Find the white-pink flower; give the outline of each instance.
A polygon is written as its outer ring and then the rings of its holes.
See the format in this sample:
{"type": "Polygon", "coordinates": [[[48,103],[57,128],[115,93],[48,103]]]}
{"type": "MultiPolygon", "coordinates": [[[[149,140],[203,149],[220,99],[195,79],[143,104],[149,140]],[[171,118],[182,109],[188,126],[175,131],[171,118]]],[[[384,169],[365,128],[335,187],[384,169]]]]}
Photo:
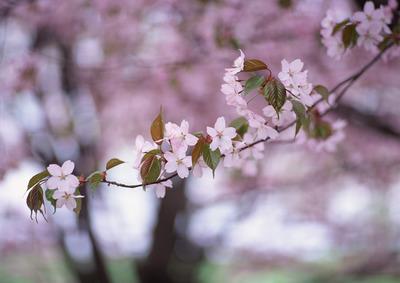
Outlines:
{"type": "Polygon", "coordinates": [[[278,74],[279,79],[283,82],[287,82],[289,83],[293,81],[295,79],[299,79],[299,76],[303,77],[302,72],[301,72],[304,65],[304,63],[299,59],[297,59],[289,63],[288,61],[284,59],[281,63],[282,67],[282,71],[278,74]]]}
{"type": "Polygon", "coordinates": [[[51,176],[46,183],[49,189],[58,189],[64,192],[73,192],[79,185],[79,181],[77,177],[72,174],[74,168],[74,164],[71,160],[66,160],[61,167],[56,164],[50,164],[47,168],[47,170],[51,176]]]}
{"type": "Polygon", "coordinates": [[[219,148],[221,152],[229,151],[232,147],[232,139],[237,135],[236,130],[235,128],[231,127],[226,127],[226,125],[224,117],[219,117],[216,122],[214,126],[214,128],[210,127],[207,127],[207,133],[212,137],[212,141],[210,145],[211,150],[215,151],[218,147],[219,148]]]}
{"type": "Polygon", "coordinates": [[[184,178],[188,177],[189,173],[189,169],[192,165],[192,161],[191,156],[186,156],[186,149],[182,148],[180,148],[174,152],[165,152],[164,157],[167,161],[165,168],[166,172],[170,173],[177,172],[177,173],[180,178],[184,178]]]}
{"type": "Polygon", "coordinates": [[[266,106],[263,110],[264,115],[268,118],[268,123],[272,126],[280,126],[285,125],[293,121],[296,117],[294,112],[292,109],[292,104],[291,102],[287,100],[279,112],[279,117],[275,109],[270,105],[266,106]]]}
{"type": "Polygon", "coordinates": [[[171,180],[166,180],[166,181],[152,185],[148,186],[151,188],[154,188],[155,190],[156,196],[159,198],[164,198],[166,194],[166,188],[172,188],[173,185],[171,180]]]}
{"type": "Polygon", "coordinates": [[[186,150],[188,146],[193,146],[197,143],[198,139],[197,137],[189,133],[189,124],[186,120],[182,120],[180,127],[176,124],[168,122],[165,126],[166,132],[165,137],[170,140],[173,148],[176,149],[182,146],[186,148],[186,150]]]}
{"type": "MultiPolygon", "coordinates": [[[[264,155],[264,149],[265,147],[263,142],[254,145],[241,151],[241,155],[244,159],[253,158],[257,160],[262,159],[264,155]]],[[[249,145],[256,141],[256,136],[253,135],[249,133],[246,133],[243,138],[243,142],[247,145],[249,145]]]]}
{"type": "Polygon", "coordinates": [[[346,52],[342,39],[342,32],[338,32],[333,36],[331,36],[323,39],[323,43],[327,49],[327,52],[328,56],[333,58],[337,60],[341,59],[346,52]]]}
{"type": "Polygon", "coordinates": [[[142,135],[139,135],[136,137],[135,144],[134,152],[135,156],[135,160],[133,166],[136,169],[138,169],[140,165],[141,160],[143,156],[143,154],[157,148],[157,145],[151,142],[147,141],[146,142],[142,135]]]}
{"type": "Polygon", "coordinates": [[[245,56],[243,52],[239,48],[240,55],[239,57],[235,59],[234,63],[232,68],[225,68],[226,72],[231,74],[234,75],[242,71],[244,67],[244,62],[245,56]]]}
{"type": "Polygon", "coordinates": [[[241,150],[245,145],[243,142],[239,141],[234,141],[233,144],[232,149],[228,152],[225,153],[224,164],[225,167],[236,167],[236,168],[240,167],[241,163],[241,156],[240,154],[241,150]]]}
{"type": "Polygon", "coordinates": [[[383,40],[383,36],[380,33],[380,28],[379,26],[375,21],[368,26],[364,25],[358,25],[356,29],[359,34],[358,45],[363,47],[367,50],[374,52],[378,50],[377,46],[379,42],[383,40]]]}
{"type": "Polygon", "coordinates": [[[74,195],[74,192],[69,192],[58,190],[56,190],[53,195],[53,197],[56,201],[56,207],[60,208],[65,205],[68,209],[72,210],[76,208],[77,205],[76,200],[78,198],[83,198],[83,196],[81,195],[74,195]]]}
{"type": "Polygon", "coordinates": [[[203,176],[204,170],[210,170],[210,169],[205,162],[203,158],[204,157],[200,157],[196,163],[193,167],[193,176],[197,177],[199,178],[203,176]]]}
{"type": "Polygon", "coordinates": [[[302,71],[304,64],[300,59],[297,59],[289,63],[289,62],[284,59],[281,63],[282,67],[282,71],[278,75],[279,79],[281,80],[285,87],[289,91],[287,95],[292,95],[300,99],[301,102],[306,105],[309,106],[313,103],[310,95],[312,90],[312,84],[307,81],[307,71],[302,71]]]}
{"type": "Polygon", "coordinates": [[[359,25],[367,26],[371,24],[372,23],[380,22],[382,18],[382,11],[379,9],[375,9],[374,5],[372,1],[367,1],[364,6],[364,7],[363,11],[356,12],[353,16],[352,19],[353,22],[358,22],[361,24],[359,25]]]}
{"type": "Polygon", "coordinates": [[[270,126],[266,125],[266,120],[261,116],[253,112],[250,111],[246,113],[246,118],[248,119],[249,125],[252,128],[256,129],[256,135],[257,139],[264,139],[269,138],[273,139],[277,138],[279,134],[275,129],[270,126]]]}

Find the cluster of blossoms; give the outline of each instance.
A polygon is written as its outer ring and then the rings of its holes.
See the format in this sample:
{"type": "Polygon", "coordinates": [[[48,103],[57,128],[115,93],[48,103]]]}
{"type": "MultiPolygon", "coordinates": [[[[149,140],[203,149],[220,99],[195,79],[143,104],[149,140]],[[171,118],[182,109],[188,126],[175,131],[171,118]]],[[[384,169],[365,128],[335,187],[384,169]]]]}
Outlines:
{"type": "Polygon", "coordinates": [[[242,169],[245,174],[255,174],[257,169],[256,161],[263,158],[264,140],[279,138],[279,128],[295,124],[298,119],[303,119],[300,135],[300,141],[319,151],[324,150],[333,151],[338,143],[344,138],[343,128],[346,124],[342,121],[337,121],[332,124],[322,119],[322,113],[333,104],[332,96],[320,103],[323,97],[307,79],[308,72],[303,69],[304,65],[302,61],[298,59],[291,62],[282,60],[282,69],[275,79],[266,64],[259,60],[254,59],[246,60],[243,52],[240,49],[240,56],[234,60],[233,67],[225,69],[221,91],[225,95],[227,104],[234,107],[237,113],[242,116],[232,121],[228,126],[224,117],[219,117],[213,127],[207,127],[206,134],[200,132],[195,135],[190,133],[188,121],[184,120],[179,125],[171,122],[164,124],[161,113],[154,121],[151,128],[153,141],[145,141],[142,136],[137,136],[135,145],[136,158],[134,166],[140,172],[138,180],[150,188],[154,189],[158,197],[165,197],[166,188],[172,188],[172,183],[168,177],[175,174],[181,178],[188,178],[191,169],[194,176],[201,177],[204,170],[215,170],[222,158],[224,167],[242,169]],[[250,108],[245,98],[252,90],[256,90],[266,99],[266,106],[262,109],[263,115],[257,113],[250,108]],[[239,74],[243,72],[257,73],[242,85],[243,80],[239,80],[239,74]],[[266,70],[269,76],[261,76],[256,72],[266,70]]]}
{"type": "MultiPolygon", "coordinates": [[[[133,167],[139,171],[138,180],[144,188],[154,189],[157,197],[165,197],[166,188],[172,188],[171,177],[177,176],[183,179],[188,177],[191,170],[194,176],[201,177],[206,169],[214,172],[220,163],[225,167],[241,169],[243,173],[250,175],[257,173],[257,160],[263,158],[264,144],[265,140],[278,138],[281,131],[296,126],[296,135],[299,134],[299,142],[306,143],[314,149],[333,151],[338,143],[344,138],[343,128],[345,124],[339,120],[331,124],[322,118],[324,112],[330,107],[334,100],[324,86],[315,87],[308,82],[307,71],[303,71],[304,64],[298,59],[291,62],[282,60],[282,69],[275,79],[265,63],[256,59],[246,60],[244,54],[240,49],[240,56],[235,60],[232,68],[226,68],[221,91],[226,97],[227,104],[235,108],[240,117],[227,124],[225,117],[219,117],[213,127],[207,127],[205,132],[191,133],[189,123],[184,119],[179,125],[171,122],[164,123],[161,111],[150,127],[152,141],[147,141],[141,136],[137,137],[135,143],[135,158],[133,167]],[[261,95],[267,102],[260,115],[249,108],[249,104],[245,98],[252,90],[257,90],[257,95],[261,95]],[[246,80],[239,80],[239,73],[254,73],[252,77],[246,80]],[[267,76],[260,75],[260,71],[269,71],[267,76]]],[[[73,211],[78,207],[77,199],[82,198],[78,189],[79,183],[88,183],[95,187],[101,182],[119,185],[106,179],[106,172],[97,171],[80,180],[72,174],[75,165],[70,161],[66,161],[61,167],[54,164],[48,166],[47,170],[36,175],[31,180],[33,189],[28,196],[28,205],[31,211],[41,211],[40,207],[43,203],[34,201],[43,197],[43,191],[40,184],[44,179],[47,186],[46,197],[55,208],[65,206],[73,211]]],[[[115,158],[106,163],[106,171],[125,162],[115,158]]]]}
{"type": "MultiPolygon", "coordinates": [[[[276,77],[263,61],[256,59],[246,59],[244,53],[240,50],[240,56],[234,60],[232,67],[225,69],[221,91],[225,96],[227,105],[232,106],[240,117],[227,124],[225,117],[219,117],[213,127],[207,127],[205,132],[191,133],[189,123],[184,119],[179,125],[171,122],[165,123],[161,111],[152,124],[150,130],[152,141],[147,141],[141,136],[137,136],[135,144],[135,159],[133,167],[139,171],[138,178],[140,185],[126,185],[106,180],[106,171],[95,171],[86,178],[78,178],[72,174],[75,164],[71,161],[67,161],[61,166],[54,164],[49,165],[46,170],[33,176],[29,182],[27,203],[32,212],[42,212],[41,208],[44,204],[44,191],[41,185],[46,184],[45,198],[56,208],[64,206],[79,213],[80,200],[79,185],[86,182],[95,187],[101,182],[133,188],[141,186],[154,189],[157,197],[165,197],[166,188],[172,188],[172,177],[188,178],[190,171],[197,177],[201,177],[206,169],[214,173],[220,163],[225,167],[241,169],[243,173],[251,175],[257,172],[257,160],[263,158],[264,142],[270,139],[279,139],[282,131],[294,128],[294,137],[299,144],[305,144],[315,151],[335,151],[338,143],[344,139],[344,128],[346,124],[343,120],[329,121],[323,117],[337,101],[338,97],[321,85],[314,85],[308,81],[308,71],[303,69],[305,64],[299,59],[292,61],[282,60],[281,69],[276,77]],[[249,103],[255,96],[247,100],[246,96],[253,92],[265,99],[265,105],[259,113],[249,107],[249,103]],[[246,73],[251,74],[251,78],[238,78],[246,73]]],[[[329,56],[340,58],[350,46],[359,45],[375,52],[385,40],[392,40],[397,43],[397,38],[384,37],[392,33],[388,26],[391,22],[393,11],[397,6],[397,1],[389,1],[389,5],[375,9],[372,2],[366,2],[363,12],[358,12],[348,19],[337,19],[330,11],[322,23],[323,42],[328,48],[329,56]]],[[[22,69],[21,73],[29,80],[35,77],[33,62],[22,69]]],[[[106,163],[106,170],[108,170],[125,162],[114,158],[106,163]]]]}
{"type": "MultiPolygon", "coordinates": [[[[308,70],[303,70],[304,64],[299,58],[293,61],[282,60],[280,72],[274,77],[266,62],[256,59],[246,59],[244,53],[240,50],[240,56],[234,60],[232,67],[225,69],[221,91],[225,96],[227,105],[232,106],[240,117],[228,123],[224,117],[219,117],[213,127],[207,127],[205,132],[191,133],[189,123],[184,119],[179,125],[171,122],[164,123],[161,110],[150,127],[152,141],[146,141],[141,135],[136,138],[135,148],[136,156],[133,167],[138,170],[139,185],[127,185],[108,180],[105,172],[125,162],[115,158],[107,162],[105,171],[95,171],[84,179],[82,175],[79,179],[73,175],[74,163],[68,160],[61,166],[54,164],[49,165],[46,170],[33,176],[28,183],[28,191],[27,204],[31,211],[43,213],[42,207],[46,198],[56,209],[64,206],[79,213],[81,197],[78,185],[86,183],[94,187],[102,183],[131,188],[140,187],[154,189],[157,197],[165,197],[166,188],[172,188],[171,177],[187,178],[191,171],[194,176],[201,177],[206,169],[215,173],[220,163],[225,167],[241,169],[245,174],[255,174],[257,170],[257,160],[263,158],[264,142],[271,139],[281,139],[280,132],[292,128],[297,142],[304,144],[317,151],[334,151],[337,145],[344,137],[345,122],[341,120],[330,122],[324,116],[341,95],[337,97],[321,85],[314,85],[308,81],[308,70]],[[265,104],[263,108],[257,111],[250,108],[249,103],[257,96],[262,97],[265,104]],[[253,92],[257,94],[248,100],[248,95],[253,92]],[[251,74],[251,78],[241,78],[246,74],[251,74]]],[[[367,2],[363,10],[346,19],[338,19],[331,11],[323,21],[321,35],[330,56],[340,58],[348,48],[358,45],[372,51],[384,50],[386,41],[399,44],[398,32],[392,31],[388,28],[398,1],[390,0],[388,5],[375,9],[373,2],[367,2]]],[[[36,78],[39,73],[36,60],[30,60],[15,69],[23,84],[11,84],[18,91],[34,87],[36,78]]]]}
{"type": "MultiPolygon", "coordinates": [[[[145,141],[143,137],[139,135],[136,139],[135,150],[136,160],[134,165],[140,172],[138,181],[145,182],[146,174],[154,174],[150,171],[156,172],[153,179],[149,183],[166,178],[165,173],[176,174],[181,178],[188,178],[190,169],[193,169],[193,175],[199,177],[203,176],[203,171],[210,167],[215,170],[212,165],[208,165],[204,159],[204,151],[207,154],[217,154],[215,158],[219,159],[221,154],[228,152],[233,148],[234,144],[233,140],[237,135],[235,128],[226,126],[224,117],[219,117],[216,122],[214,127],[207,127],[207,137],[200,133],[196,136],[189,132],[189,123],[184,119],[180,125],[170,122],[166,123],[162,130],[163,134],[162,138],[152,142],[145,141]],[[198,153],[198,157],[194,159],[193,154],[196,146],[202,151],[198,153]],[[156,166],[148,165],[150,159],[154,159],[150,162],[153,164],[155,159],[156,166]],[[188,154],[192,151],[192,155],[188,154]]],[[[157,197],[164,198],[167,187],[172,188],[172,183],[170,179],[146,186],[155,190],[157,197]]]]}
{"type": "Polygon", "coordinates": [[[323,85],[315,87],[308,80],[308,70],[303,70],[304,64],[299,58],[291,62],[282,59],[281,65],[282,69],[278,74],[279,79],[271,77],[271,73],[266,64],[258,60],[245,60],[245,56],[241,50],[240,55],[235,61],[232,68],[227,68],[224,77],[224,82],[221,87],[221,91],[225,96],[227,104],[235,107],[237,113],[246,119],[250,127],[246,139],[240,142],[242,146],[250,145],[254,140],[276,139],[279,135],[277,128],[292,124],[300,118],[306,120],[300,133],[300,143],[306,143],[309,147],[318,151],[324,150],[331,151],[335,149],[337,144],[344,138],[343,128],[347,124],[343,121],[337,121],[331,125],[322,119],[319,114],[324,112],[334,104],[335,98],[334,94],[330,94],[323,85]],[[267,106],[262,109],[264,116],[258,114],[249,108],[245,96],[248,92],[249,81],[256,81],[255,87],[266,98],[267,106]],[[269,72],[267,78],[257,75],[247,80],[244,87],[236,74],[242,72],[260,71],[264,69],[269,72]],[[299,117],[306,114],[306,110],[313,110],[309,117],[299,117]],[[329,97],[323,98],[322,93],[329,97]],[[327,128],[321,131],[320,127],[327,128]],[[323,131],[323,135],[318,134],[323,131]]]}
{"type": "Polygon", "coordinates": [[[379,8],[375,8],[373,2],[371,1],[366,2],[363,11],[359,11],[355,13],[349,18],[344,18],[334,13],[336,12],[329,9],[326,16],[321,23],[322,27],[321,34],[323,43],[327,49],[328,56],[339,59],[345,54],[349,47],[357,45],[375,53],[379,51],[379,45],[386,37],[391,35],[391,31],[388,25],[391,23],[393,16],[393,11],[395,11],[398,5],[397,0],[390,0],[387,6],[380,6],[379,8]]]}
{"type": "Polygon", "coordinates": [[[79,179],[74,175],[72,173],[74,169],[74,163],[69,160],[64,162],[62,166],[56,164],[52,164],[47,167],[47,171],[50,175],[46,183],[48,191],[50,190],[53,199],[56,200],[56,207],[60,208],[65,205],[68,209],[73,210],[77,208],[77,203],[76,199],[83,198],[79,193],[77,189],[80,184],[79,179]]]}

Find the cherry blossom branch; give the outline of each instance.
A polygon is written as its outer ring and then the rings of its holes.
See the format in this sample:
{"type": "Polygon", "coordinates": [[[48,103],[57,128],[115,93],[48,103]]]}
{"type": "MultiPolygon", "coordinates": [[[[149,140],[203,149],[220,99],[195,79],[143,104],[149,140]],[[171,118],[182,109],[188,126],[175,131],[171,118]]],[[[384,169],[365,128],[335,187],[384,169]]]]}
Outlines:
{"type": "MultiPolygon", "coordinates": [[[[329,92],[331,94],[337,91],[342,87],[345,86],[338,94],[332,106],[322,113],[321,112],[321,116],[328,114],[342,98],[353,84],[367,71],[376,63],[380,60],[384,53],[394,45],[394,43],[390,43],[378,53],[375,57],[359,70],[354,74],[335,85],[329,92]]],[[[131,188],[144,187],[150,185],[158,184],[169,180],[179,175],[175,173],[169,176],[158,180],[154,182],[137,184],[135,185],[129,185],[109,180],[105,177],[101,182],[106,184],[120,187],[125,188],[131,188]]],[[[268,138],[258,140],[243,147],[239,149],[239,153],[258,144],[266,142],[270,140],[270,137],[266,137],[268,138]]],[[[294,121],[276,130],[280,133],[292,127],[296,124],[298,119],[295,119],[294,121]]],[[[322,97],[309,107],[308,111],[313,110],[319,104],[325,100],[322,97]]],[[[225,157],[225,155],[221,155],[221,159],[225,157]]],[[[291,140],[292,143],[295,139],[291,140]]],[[[193,168],[189,168],[190,171],[193,168]]]]}

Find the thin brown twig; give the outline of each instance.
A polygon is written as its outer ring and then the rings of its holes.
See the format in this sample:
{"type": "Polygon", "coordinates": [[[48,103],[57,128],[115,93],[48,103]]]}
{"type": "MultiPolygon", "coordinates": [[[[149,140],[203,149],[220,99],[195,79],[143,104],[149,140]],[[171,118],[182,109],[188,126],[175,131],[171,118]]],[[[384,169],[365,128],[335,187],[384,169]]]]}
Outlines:
{"type": "MultiPolygon", "coordinates": [[[[338,96],[336,97],[334,105],[343,97],[351,86],[369,69],[378,61],[380,60],[384,53],[394,45],[393,43],[388,45],[383,49],[370,61],[358,71],[349,77],[335,85],[329,92],[331,94],[339,90],[342,86],[346,86],[338,93],[338,96]]],[[[129,185],[105,179],[102,182],[107,184],[125,188],[133,188],[142,187],[150,185],[162,183],[175,177],[179,174],[175,173],[169,176],[158,180],[154,182],[138,184],[136,185],[129,185]]],[[[261,143],[269,141],[270,139],[268,136],[266,139],[262,139],[254,142],[240,149],[240,152],[261,143]]],[[[290,128],[296,124],[297,119],[287,125],[282,127],[278,129],[279,134],[280,133],[290,128]]],[[[324,98],[321,98],[314,103],[309,109],[310,110],[314,109],[317,105],[324,101],[324,98]]],[[[323,116],[330,112],[335,106],[332,106],[320,115],[323,116]]],[[[221,155],[221,159],[226,156],[221,155]]],[[[188,169],[191,170],[191,168],[188,169]]]]}

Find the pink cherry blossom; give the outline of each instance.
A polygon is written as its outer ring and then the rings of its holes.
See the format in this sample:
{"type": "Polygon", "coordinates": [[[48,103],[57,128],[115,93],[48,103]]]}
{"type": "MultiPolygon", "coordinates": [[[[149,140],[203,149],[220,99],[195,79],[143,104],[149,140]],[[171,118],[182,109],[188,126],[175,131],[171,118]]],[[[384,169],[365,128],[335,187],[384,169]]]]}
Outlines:
{"type": "MultiPolygon", "coordinates": [[[[247,159],[252,158],[258,160],[263,158],[264,156],[264,150],[265,146],[264,143],[257,143],[257,144],[250,147],[241,151],[241,154],[244,159],[247,159]]],[[[243,138],[243,142],[247,145],[249,145],[257,141],[256,136],[253,135],[249,133],[246,133],[243,138]]]]}
{"type": "Polygon", "coordinates": [[[136,136],[135,145],[134,151],[135,159],[133,166],[134,168],[138,169],[142,158],[145,153],[157,148],[157,145],[154,143],[147,141],[140,135],[136,136]]]}
{"type": "Polygon", "coordinates": [[[202,177],[205,170],[211,170],[205,162],[203,158],[204,157],[200,157],[196,163],[193,167],[193,176],[198,177],[198,178],[202,177]]]}
{"type": "Polygon", "coordinates": [[[189,124],[186,120],[182,120],[180,127],[176,124],[170,122],[165,125],[166,133],[165,135],[167,139],[169,139],[171,143],[173,148],[177,148],[182,146],[186,148],[186,150],[188,146],[193,146],[197,143],[198,139],[197,137],[192,134],[189,133],[189,124]]]}
{"type": "Polygon", "coordinates": [[[263,113],[265,117],[267,117],[268,121],[267,122],[272,126],[282,126],[288,124],[293,121],[294,121],[296,117],[294,111],[293,113],[292,104],[289,100],[287,100],[280,110],[278,115],[275,109],[270,105],[269,105],[264,108],[263,109],[263,113]]]}
{"type": "MultiPolygon", "coordinates": [[[[150,188],[153,188],[155,191],[157,197],[160,198],[164,198],[166,194],[166,188],[172,188],[173,185],[171,180],[167,180],[163,182],[156,184],[147,186],[150,188]]],[[[163,178],[162,176],[161,178],[163,178]]]]}
{"type": "Polygon", "coordinates": [[[226,68],[227,73],[234,75],[242,71],[244,67],[244,63],[245,55],[242,51],[242,50],[239,49],[240,55],[237,59],[235,59],[233,66],[233,68],[226,68]]]}
{"type": "Polygon", "coordinates": [[[74,195],[74,193],[73,192],[69,192],[58,190],[56,190],[53,195],[53,198],[56,199],[56,205],[59,209],[60,208],[65,205],[68,209],[72,210],[76,208],[77,206],[76,199],[79,198],[83,198],[83,196],[81,195],[74,195]]]}
{"type": "Polygon", "coordinates": [[[173,152],[166,152],[164,155],[165,160],[166,158],[167,163],[165,164],[165,168],[166,172],[171,173],[177,172],[177,173],[180,178],[184,178],[188,177],[189,173],[189,169],[192,165],[192,161],[191,156],[186,156],[186,149],[180,147],[177,151],[173,152]]]}
{"type": "Polygon", "coordinates": [[[49,189],[57,189],[64,192],[73,192],[79,186],[79,182],[78,178],[74,175],[72,175],[73,170],[75,165],[71,160],[65,161],[61,167],[56,164],[50,164],[47,168],[47,170],[51,176],[46,183],[49,189]]]}
{"type": "Polygon", "coordinates": [[[304,65],[304,63],[299,59],[294,60],[290,63],[286,60],[285,59],[281,61],[282,66],[282,70],[278,75],[279,79],[283,82],[290,82],[292,81],[299,76],[302,76],[302,72],[301,72],[304,65]]]}
{"type": "Polygon", "coordinates": [[[234,140],[233,145],[230,151],[225,153],[224,163],[224,167],[232,167],[239,168],[241,165],[241,158],[240,154],[241,148],[242,148],[246,145],[243,142],[239,141],[235,141],[234,140]]]}
{"type": "Polygon", "coordinates": [[[226,127],[225,118],[223,117],[219,117],[216,122],[214,126],[214,128],[210,127],[207,127],[207,133],[212,137],[212,141],[210,145],[211,150],[215,150],[219,148],[221,152],[229,151],[232,147],[232,139],[237,135],[236,133],[236,129],[232,127],[226,127]]]}
{"type": "Polygon", "coordinates": [[[379,49],[378,48],[377,46],[379,42],[383,40],[383,36],[380,33],[380,27],[375,21],[368,26],[366,25],[358,25],[356,29],[359,34],[359,38],[357,44],[360,46],[362,46],[367,50],[375,52],[379,49]]]}

